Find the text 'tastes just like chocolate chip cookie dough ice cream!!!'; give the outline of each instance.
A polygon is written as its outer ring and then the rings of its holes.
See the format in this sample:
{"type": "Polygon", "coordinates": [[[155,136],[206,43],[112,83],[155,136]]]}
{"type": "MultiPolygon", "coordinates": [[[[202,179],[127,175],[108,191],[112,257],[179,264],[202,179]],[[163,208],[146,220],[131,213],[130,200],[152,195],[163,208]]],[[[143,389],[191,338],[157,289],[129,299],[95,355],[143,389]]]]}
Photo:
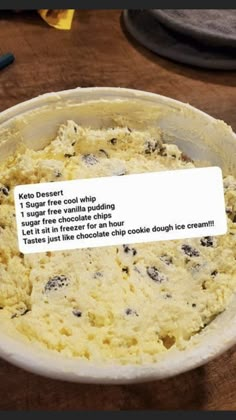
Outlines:
{"type": "Polygon", "coordinates": [[[228,225],[228,233],[221,236],[126,245],[29,254],[20,253],[17,239],[13,191],[16,185],[100,177],[190,168],[195,164],[183,154],[175,144],[165,144],[161,129],[135,130],[124,127],[105,129],[82,128],[71,120],[59,128],[56,138],[42,150],[34,151],[21,144],[16,153],[0,164],[0,325],[6,325],[9,334],[47,350],[82,360],[123,364],[143,364],[157,361],[168,352],[175,348],[183,350],[192,345],[193,338],[214,320],[228,305],[236,289],[236,180],[231,176],[224,177],[225,200],[228,225]]]}

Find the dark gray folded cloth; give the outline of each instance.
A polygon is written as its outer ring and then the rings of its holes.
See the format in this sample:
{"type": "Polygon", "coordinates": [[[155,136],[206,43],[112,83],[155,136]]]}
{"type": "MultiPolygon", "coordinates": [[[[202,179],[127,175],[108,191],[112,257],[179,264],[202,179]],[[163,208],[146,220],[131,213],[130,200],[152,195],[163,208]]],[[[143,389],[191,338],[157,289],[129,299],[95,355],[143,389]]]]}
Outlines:
{"type": "Polygon", "coordinates": [[[171,29],[190,36],[208,45],[217,46],[221,46],[236,47],[236,9],[218,10],[182,10],[169,10],[154,10],[150,11],[160,22],[171,29]]]}
{"type": "Polygon", "coordinates": [[[225,69],[232,70],[236,69],[236,10],[169,10],[136,10],[124,11],[123,18],[125,26],[128,31],[135,39],[146,47],[160,55],[183,63],[213,69],[225,69]]]}

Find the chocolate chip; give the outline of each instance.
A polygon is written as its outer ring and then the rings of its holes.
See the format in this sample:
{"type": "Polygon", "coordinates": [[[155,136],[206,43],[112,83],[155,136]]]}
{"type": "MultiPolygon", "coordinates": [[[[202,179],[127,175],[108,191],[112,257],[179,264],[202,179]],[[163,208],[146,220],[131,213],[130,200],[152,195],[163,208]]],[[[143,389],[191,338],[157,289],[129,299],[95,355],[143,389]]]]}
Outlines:
{"type": "Polygon", "coordinates": [[[146,270],[149,277],[156,282],[161,283],[167,280],[167,277],[163,274],[162,274],[158,271],[156,267],[152,266],[153,267],[147,267],[147,269],[146,270]]]}
{"type": "Polygon", "coordinates": [[[188,156],[184,153],[181,153],[180,159],[185,162],[193,162],[193,160],[188,156]]]}
{"type": "Polygon", "coordinates": [[[78,317],[78,318],[82,316],[82,312],[80,310],[76,309],[75,308],[72,312],[74,316],[78,317]]]}
{"type": "Polygon", "coordinates": [[[202,284],[202,289],[205,290],[207,289],[206,281],[205,280],[202,284]]]}
{"type": "Polygon", "coordinates": [[[76,156],[75,155],[75,151],[73,154],[67,153],[64,154],[64,157],[69,158],[76,156]]]}
{"type": "Polygon", "coordinates": [[[121,171],[117,171],[114,175],[119,176],[123,176],[127,173],[126,170],[119,170],[121,171]]]}
{"type": "Polygon", "coordinates": [[[129,268],[127,267],[123,267],[122,270],[122,272],[124,272],[128,274],[129,274],[129,268]]]}
{"type": "Polygon", "coordinates": [[[136,310],[129,308],[128,307],[125,311],[126,315],[132,315],[139,316],[136,310]]]}
{"type": "Polygon", "coordinates": [[[159,152],[160,156],[165,157],[167,156],[167,150],[165,146],[164,146],[160,148],[159,152]]]}
{"type": "Polygon", "coordinates": [[[62,173],[59,171],[55,171],[55,177],[59,178],[60,177],[62,176],[62,173]]]}
{"type": "Polygon", "coordinates": [[[94,278],[99,278],[103,277],[103,274],[100,272],[95,272],[94,274],[94,278]]]}
{"type": "Polygon", "coordinates": [[[196,303],[192,303],[192,307],[196,307],[197,306],[196,303]]]}
{"type": "Polygon", "coordinates": [[[20,310],[16,313],[11,316],[11,319],[17,318],[21,316],[23,316],[29,312],[30,312],[30,309],[22,309],[24,310],[20,310]]]}
{"type": "Polygon", "coordinates": [[[167,299],[172,298],[172,295],[168,293],[166,293],[164,297],[167,299]]]}
{"type": "Polygon", "coordinates": [[[200,240],[202,246],[211,247],[213,246],[214,242],[214,241],[213,237],[209,236],[202,238],[201,241],[200,240]]]}
{"type": "Polygon", "coordinates": [[[236,221],[236,216],[235,211],[234,211],[232,206],[226,208],[226,213],[233,223],[235,223],[236,221]]]}
{"type": "Polygon", "coordinates": [[[128,127],[127,128],[127,129],[131,134],[132,130],[128,127]]]}
{"type": "Polygon", "coordinates": [[[185,253],[187,255],[191,257],[195,256],[199,256],[200,255],[199,251],[192,247],[186,244],[183,244],[181,248],[185,253]]]}
{"type": "Polygon", "coordinates": [[[0,187],[0,192],[1,192],[6,196],[10,195],[9,194],[9,192],[10,188],[7,186],[2,186],[4,187],[0,187]]]}
{"type": "Polygon", "coordinates": [[[173,264],[173,258],[170,256],[166,255],[162,255],[160,258],[160,260],[164,262],[166,265],[170,265],[173,264]]]}
{"type": "Polygon", "coordinates": [[[152,140],[145,142],[145,151],[144,149],[145,154],[151,154],[158,150],[160,150],[160,142],[152,140]]]}
{"type": "Polygon", "coordinates": [[[108,158],[109,158],[109,154],[105,151],[107,150],[101,149],[99,149],[99,152],[103,154],[108,158]]]}
{"type": "Polygon", "coordinates": [[[73,146],[77,143],[76,142],[75,140],[72,144],[71,142],[71,146],[73,146]]]}
{"type": "Polygon", "coordinates": [[[45,293],[53,291],[57,291],[60,289],[69,285],[70,281],[65,275],[57,275],[53,277],[49,279],[49,280],[45,286],[44,291],[45,293]]]}
{"type": "Polygon", "coordinates": [[[88,165],[94,165],[98,163],[98,160],[95,155],[91,154],[86,154],[82,156],[83,161],[88,165]]]}
{"type": "Polygon", "coordinates": [[[137,253],[137,250],[134,248],[132,248],[127,245],[123,245],[124,252],[130,254],[132,254],[134,257],[137,253]]]}
{"type": "Polygon", "coordinates": [[[115,145],[117,143],[117,139],[115,138],[113,138],[108,141],[113,145],[115,145]]]}
{"type": "Polygon", "coordinates": [[[215,270],[211,272],[211,276],[214,277],[219,273],[217,272],[219,271],[215,270]]]}
{"type": "Polygon", "coordinates": [[[78,127],[74,126],[74,132],[77,133],[77,128],[78,127]]]}

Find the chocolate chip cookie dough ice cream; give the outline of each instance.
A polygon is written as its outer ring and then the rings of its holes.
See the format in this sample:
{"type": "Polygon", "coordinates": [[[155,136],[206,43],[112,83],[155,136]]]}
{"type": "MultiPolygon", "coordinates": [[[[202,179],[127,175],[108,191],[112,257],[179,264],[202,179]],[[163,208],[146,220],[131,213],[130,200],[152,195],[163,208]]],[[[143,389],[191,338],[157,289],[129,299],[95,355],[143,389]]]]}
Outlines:
{"type": "Polygon", "coordinates": [[[128,174],[194,167],[194,163],[183,154],[176,145],[164,143],[161,129],[140,131],[122,127],[103,129],[82,128],[71,120],[59,128],[56,138],[42,150],[34,151],[21,144],[16,153],[3,162],[0,169],[0,326],[6,326],[9,333],[46,350],[57,352],[69,357],[97,362],[112,362],[122,364],[141,364],[158,361],[163,355],[175,348],[182,350],[192,345],[193,338],[227,307],[236,290],[236,180],[231,175],[224,178],[225,199],[228,222],[228,233],[222,236],[107,247],[22,255],[19,251],[16,230],[13,190],[15,185],[106,176],[122,176],[128,174]]]}

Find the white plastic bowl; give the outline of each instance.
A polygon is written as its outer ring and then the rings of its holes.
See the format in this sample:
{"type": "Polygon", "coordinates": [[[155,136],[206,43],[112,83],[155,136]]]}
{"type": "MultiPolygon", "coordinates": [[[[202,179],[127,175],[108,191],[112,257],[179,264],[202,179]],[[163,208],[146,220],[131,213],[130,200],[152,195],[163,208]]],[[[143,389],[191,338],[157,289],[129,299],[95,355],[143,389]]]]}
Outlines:
{"type": "MultiPolygon", "coordinates": [[[[117,88],[79,88],[72,90],[46,94],[15,106],[0,114],[0,159],[2,160],[12,152],[20,138],[31,148],[38,149],[46,145],[54,136],[59,125],[70,118],[80,124],[95,127],[116,125],[118,122],[126,124],[130,127],[145,127],[158,124],[165,132],[165,141],[173,142],[180,146],[183,151],[194,159],[202,159],[210,161],[214,165],[221,166],[225,173],[236,175],[236,136],[229,126],[190,106],[166,97],[141,91],[117,88]]],[[[117,364],[97,364],[63,357],[52,351],[43,351],[35,344],[28,345],[19,337],[10,337],[4,325],[0,325],[0,356],[11,363],[30,371],[47,377],[76,382],[99,383],[134,383],[160,379],[176,375],[201,365],[218,356],[236,343],[236,295],[228,308],[198,335],[194,339],[194,345],[184,351],[170,350],[158,363],[145,365],[133,365],[121,366],[117,364]]]]}

